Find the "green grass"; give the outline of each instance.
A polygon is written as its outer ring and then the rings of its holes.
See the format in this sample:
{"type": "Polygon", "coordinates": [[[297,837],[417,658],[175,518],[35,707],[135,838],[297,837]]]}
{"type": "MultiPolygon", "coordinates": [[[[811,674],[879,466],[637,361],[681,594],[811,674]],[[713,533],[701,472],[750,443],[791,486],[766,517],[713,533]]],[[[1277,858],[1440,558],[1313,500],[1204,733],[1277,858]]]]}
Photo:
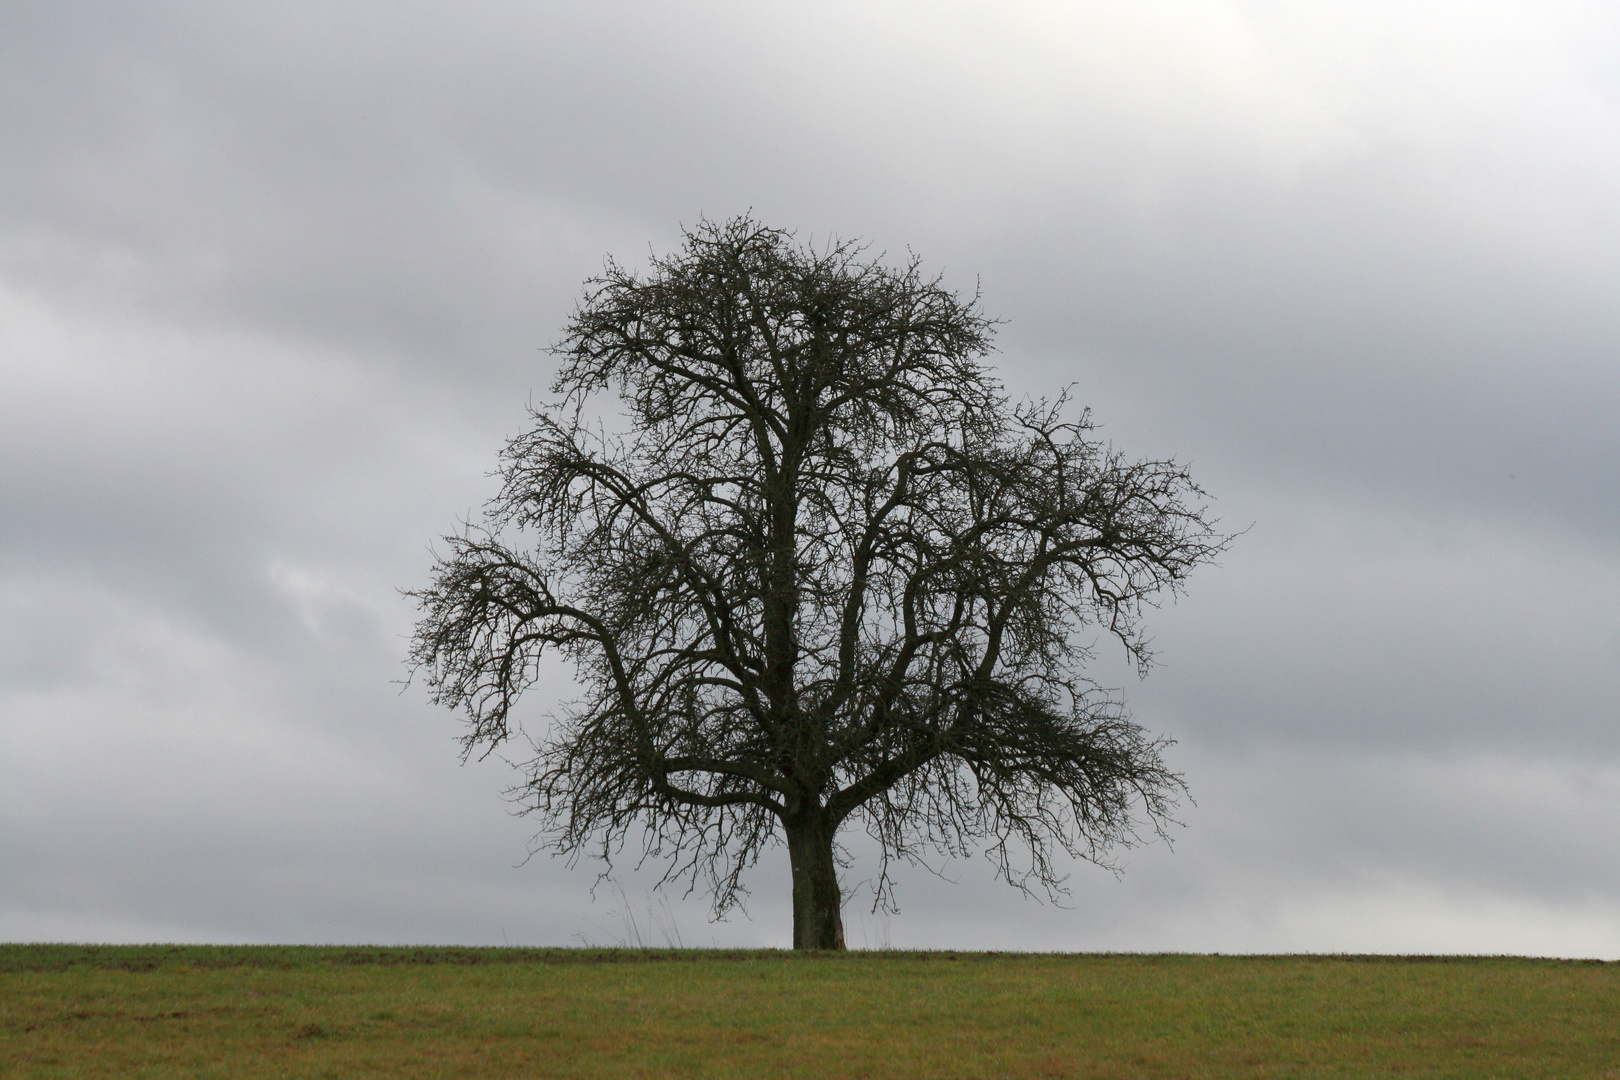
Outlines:
{"type": "Polygon", "coordinates": [[[930,953],[810,955],[770,952],[380,948],[0,945],[0,1076],[11,1077],[1370,1077],[1620,1077],[1620,964],[1493,958],[1256,957],[930,953]]]}

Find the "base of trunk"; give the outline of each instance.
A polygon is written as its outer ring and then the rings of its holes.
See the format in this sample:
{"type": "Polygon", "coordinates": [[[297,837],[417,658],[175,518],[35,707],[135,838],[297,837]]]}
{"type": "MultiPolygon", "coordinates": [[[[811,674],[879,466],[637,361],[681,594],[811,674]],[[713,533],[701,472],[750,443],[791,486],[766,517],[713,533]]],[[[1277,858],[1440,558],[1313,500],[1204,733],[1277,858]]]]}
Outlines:
{"type": "Polygon", "coordinates": [[[820,820],[792,824],[786,828],[793,878],[794,949],[799,950],[843,950],[845,946],[841,913],[841,899],[833,854],[833,830],[820,820]]]}

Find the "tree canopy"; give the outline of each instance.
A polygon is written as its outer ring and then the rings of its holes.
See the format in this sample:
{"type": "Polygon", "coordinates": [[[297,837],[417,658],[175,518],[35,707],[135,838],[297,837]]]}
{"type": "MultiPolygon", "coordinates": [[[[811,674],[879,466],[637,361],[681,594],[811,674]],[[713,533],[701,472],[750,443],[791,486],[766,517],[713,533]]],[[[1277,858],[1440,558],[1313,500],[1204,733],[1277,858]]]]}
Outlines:
{"type": "Polygon", "coordinates": [[[1175,460],[1131,460],[1101,441],[1066,398],[1012,404],[985,365],[995,324],[978,307],[924,275],[916,258],[893,266],[855,243],[800,246],[791,234],[744,217],[688,229],[681,249],[638,275],[612,262],[590,283],[559,344],[552,396],[501,455],[502,488],[480,521],[452,537],[423,590],[411,658],[438,702],[465,714],[465,752],[494,749],[515,733],[514,707],[549,652],[571,660],[582,692],[537,740],[519,792],[559,851],[614,856],[627,841],[712,892],[718,913],[737,900],[744,873],[767,847],[785,840],[792,864],[795,948],[843,947],[838,830],[856,822],[878,842],[878,898],[889,899],[891,860],[985,848],[1012,884],[1059,886],[1058,851],[1093,860],[1163,824],[1184,787],[1153,738],[1084,669],[1097,639],[1117,641],[1144,671],[1152,656],[1139,624],[1143,611],[1224,547],[1197,485],[1175,460]]]}

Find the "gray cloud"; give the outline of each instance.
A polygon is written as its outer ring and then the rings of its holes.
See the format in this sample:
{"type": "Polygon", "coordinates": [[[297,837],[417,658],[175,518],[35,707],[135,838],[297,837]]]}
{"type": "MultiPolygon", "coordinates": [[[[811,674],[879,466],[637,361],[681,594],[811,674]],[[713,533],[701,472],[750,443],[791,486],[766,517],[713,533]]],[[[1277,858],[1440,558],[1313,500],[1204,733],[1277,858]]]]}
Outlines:
{"type": "MultiPolygon", "coordinates": [[[[429,542],[487,497],[495,451],[547,380],[546,345],[606,253],[632,264],[677,242],[679,224],[748,209],[814,237],[860,235],[897,254],[908,245],[1003,317],[1001,371],[1014,393],[1049,393],[1067,382],[1126,450],[1189,457],[1244,540],[1154,621],[1165,664],[1145,684],[1103,662],[1147,724],[1173,734],[1196,798],[1175,851],[1139,849],[1124,880],[1077,866],[1073,910],[1022,902],[972,865],[906,877],[899,918],[860,917],[871,940],[1026,947],[1443,949],[1620,953],[1620,888],[1611,872],[1620,682],[1617,315],[1615,20],[1596,5],[1421,5],[1397,11],[1283,5],[827,5],[773,10],[751,5],[75,5],[16,4],[0,20],[0,739],[0,938],[473,941],[610,939],[626,903],[644,905],[645,875],[591,900],[592,869],[523,858],[531,828],[500,803],[504,764],[456,765],[455,720],[395,685],[411,614],[394,589],[421,581],[429,542]]],[[[784,941],[779,867],[764,866],[749,920],[709,927],[698,902],[671,902],[688,943],[784,941]]],[[[567,685],[561,674],[530,703],[534,726],[567,685]]]]}

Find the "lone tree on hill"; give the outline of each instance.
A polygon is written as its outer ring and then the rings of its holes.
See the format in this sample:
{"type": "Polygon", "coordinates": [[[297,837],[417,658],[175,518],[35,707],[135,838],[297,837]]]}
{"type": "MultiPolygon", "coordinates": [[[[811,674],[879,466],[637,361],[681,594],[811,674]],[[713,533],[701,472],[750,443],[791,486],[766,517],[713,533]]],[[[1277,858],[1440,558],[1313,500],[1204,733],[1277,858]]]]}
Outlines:
{"type": "Polygon", "coordinates": [[[1065,400],[1010,405],[984,365],[994,323],[910,262],[891,268],[847,242],[816,250],[745,217],[686,231],[682,249],[640,276],[611,263],[588,287],[558,346],[554,399],[502,453],[503,487],[478,524],[451,538],[429,586],[411,594],[422,609],[410,656],[439,703],[465,712],[464,754],[495,748],[513,733],[512,709],[549,650],[572,660],[584,695],[557,717],[516,791],[559,851],[613,857],[632,836],[673,875],[708,886],[721,915],[764,848],[785,838],[791,859],[795,949],[843,948],[837,831],[858,821],[881,846],[878,900],[892,903],[889,862],[986,846],[1009,883],[1060,887],[1056,851],[1094,860],[1137,839],[1144,820],[1159,833],[1183,786],[1148,735],[1081,669],[1091,652],[1074,638],[1088,628],[1114,636],[1143,671],[1151,658],[1137,623],[1143,607],[1225,546],[1185,468],[1171,460],[1131,461],[1092,437],[1086,414],[1064,420],[1065,400]],[[619,409],[599,408],[611,389],[619,409]]]}

